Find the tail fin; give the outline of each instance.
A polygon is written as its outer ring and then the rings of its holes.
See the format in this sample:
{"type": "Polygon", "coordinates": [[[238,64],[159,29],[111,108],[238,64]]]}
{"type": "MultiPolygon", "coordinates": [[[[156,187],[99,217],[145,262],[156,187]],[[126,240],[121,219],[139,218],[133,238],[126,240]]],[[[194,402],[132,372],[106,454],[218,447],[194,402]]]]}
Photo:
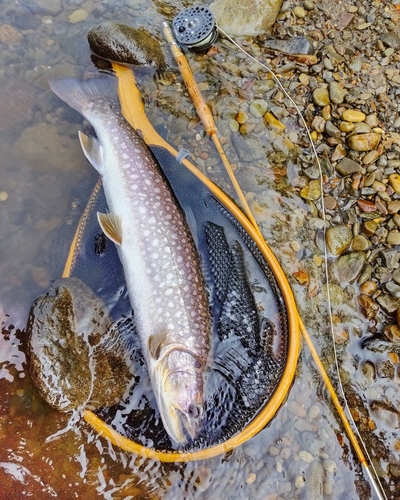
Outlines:
{"type": "Polygon", "coordinates": [[[51,80],[49,82],[50,87],[56,95],[70,106],[82,114],[84,106],[99,97],[108,97],[116,100],[118,81],[115,77],[102,77],[100,78],[95,78],[83,81],[80,81],[74,78],[66,78],[51,80]]]}

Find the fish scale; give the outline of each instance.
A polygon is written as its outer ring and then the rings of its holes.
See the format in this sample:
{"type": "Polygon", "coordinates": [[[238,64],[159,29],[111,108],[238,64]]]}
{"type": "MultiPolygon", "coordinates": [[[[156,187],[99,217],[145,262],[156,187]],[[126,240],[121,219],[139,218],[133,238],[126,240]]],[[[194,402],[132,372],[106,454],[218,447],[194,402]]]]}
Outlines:
{"type": "Polygon", "coordinates": [[[198,254],[188,226],[171,190],[154,158],[142,140],[121,115],[114,100],[115,84],[109,77],[81,82],[68,78],[50,82],[53,91],[88,120],[96,131],[97,139],[79,135],[85,155],[101,175],[110,214],[100,214],[99,220],[104,231],[117,245],[124,272],[131,304],[135,312],[135,320],[156,399],[165,428],[175,443],[183,443],[197,434],[201,426],[204,374],[208,367],[211,336],[211,320],[209,303],[198,254]]]}

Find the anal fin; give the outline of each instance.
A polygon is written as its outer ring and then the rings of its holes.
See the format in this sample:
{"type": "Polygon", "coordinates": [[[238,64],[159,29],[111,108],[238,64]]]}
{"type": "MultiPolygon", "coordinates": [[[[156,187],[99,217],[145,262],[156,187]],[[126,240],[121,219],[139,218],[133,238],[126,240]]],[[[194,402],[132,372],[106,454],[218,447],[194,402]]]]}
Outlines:
{"type": "Polygon", "coordinates": [[[112,240],[115,244],[120,245],[122,244],[122,237],[121,216],[114,214],[106,214],[97,212],[97,217],[101,228],[108,238],[112,240]]]}

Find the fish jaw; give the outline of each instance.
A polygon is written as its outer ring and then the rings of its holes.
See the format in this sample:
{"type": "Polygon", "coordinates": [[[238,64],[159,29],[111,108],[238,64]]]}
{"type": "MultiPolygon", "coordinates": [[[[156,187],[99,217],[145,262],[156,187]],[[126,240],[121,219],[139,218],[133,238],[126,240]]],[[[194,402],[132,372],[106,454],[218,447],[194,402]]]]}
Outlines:
{"type": "Polygon", "coordinates": [[[183,445],[192,440],[197,436],[202,426],[204,410],[203,391],[203,371],[199,369],[199,364],[196,358],[186,353],[177,351],[170,354],[169,356],[184,359],[184,366],[179,367],[175,371],[171,371],[171,359],[163,359],[154,370],[154,380],[155,384],[153,385],[157,403],[164,426],[169,436],[178,446],[183,445]]]}

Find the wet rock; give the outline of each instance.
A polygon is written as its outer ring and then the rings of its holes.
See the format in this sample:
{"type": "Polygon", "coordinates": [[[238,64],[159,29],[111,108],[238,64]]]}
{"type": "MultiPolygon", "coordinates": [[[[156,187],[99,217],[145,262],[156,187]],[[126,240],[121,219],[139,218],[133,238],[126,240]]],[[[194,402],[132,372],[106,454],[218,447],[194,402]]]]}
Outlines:
{"type": "Polygon", "coordinates": [[[330,104],[330,99],[328,89],[322,87],[314,90],[312,96],[314,104],[315,104],[322,107],[330,104]]]}
{"type": "Polygon", "coordinates": [[[366,383],[369,385],[373,383],[376,379],[376,371],[375,366],[372,362],[367,360],[362,365],[361,369],[363,374],[365,378],[366,383]]]}
{"type": "Polygon", "coordinates": [[[363,293],[359,296],[358,300],[360,304],[363,315],[368,319],[373,319],[376,315],[379,309],[379,306],[369,296],[363,293]]]}
{"type": "Polygon", "coordinates": [[[90,48],[99,57],[116,62],[138,65],[150,66],[154,67],[159,71],[165,70],[165,61],[163,52],[159,43],[149,32],[144,29],[137,29],[127,25],[109,21],[101,24],[89,31],[87,36],[90,48]]]}
{"type": "Polygon", "coordinates": [[[282,0],[246,0],[232,4],[231,0],[217,0],[209,5],[210,8],[215,17],[217,24],[230,35],[239,36],[249,35],[252,36],[263,34],[273,25],[282,3],[282,0]]]}
{"type": "Polygon", "coordinates": [[[387,339],[391,341],[392,342],[400,342],[400,329],[398,325],[388,325],[384,327],[383,332],[387,339]]]}
{"type": "Polygon", "coordinates": [[[336,166],[336,171],[340,173],[343,176],[347,176],[357,172],[360,172],[362,168],[360,164],[348,158],[343,158],[336,166]]]}
{"type": "Polygon", "coordinates": [[[283,130],[286,128],[284,124],[277,119],[272,113],[268,112],[266,112],[264,116],[264,119],[266,123],[267,124],[278,130],[284,131],[283,130]]]}
{"type": "Polygon", "coordinates": [[[335,263],[333,269],[334,274],[336,278],[341,285],[354,282],[360,274],[364,265],[366,258],[366,254],[362,252],[355,252],[341,256],[335,263]]]}
{"type": "Polygon", "coordinates": [[[352,234],[351,229],[347,226],[343,225],[339,225],[328,228],[326,232],[326,242],[328,249],[332,254],[337,256],[341,254],[348,249],[352,241],[352,234]]]}
{"type": "Polygon", "coordinates": [[[382,420],[390,429],[398,429],[400,426],[400,413],[392,406],[380,401],[372,401],[370,405],[370,409],[374,418],[378,418],[382,420]]]}
{"type": "Polygon", "coordinates": [[[254,162],[265,158],[265,151],[261,148],[258,139],[251,137],[244,137],[232,132],[231,136],[231,140],[235,150],[240,160],[244,162],[254,162]]]}
{"type": "Polygon", "coordinates": [[[376,372],[378,377],[381,378],[393,379],[394,377],[394,368],[392,364],[389,360],[385,361],[381,361],[377,363],[376,364],[376,372]]]}
{"type": "Polygon", "coordinates": [[[347,94],[347,90],[344,89],[339,83],[334,81],[329,84],[329,94],[331,102],[335,104],[339,104],[343,103],[345,95],[347,94]]]}
{"type": "Polygon", "coordinates": [[[400,257],[400,253],[394,249],[390,248],[386,248],[381,250],[381,254],[385,261],[385,263],[386,267],[390,270],[394,269],[398,262],[400,257]]]}
{"type": "Polygon", "coordinates": [[[112,323],[104,303],[86,285],[76,278],[68,278],[55,281],[50,287],[46,296],[39,297],[33,304],[28,322],[28,365],[32,378],[42,397],[52,406],[61,411],[65,412],[84,406],[90,409],[94,409],[112,406],[121,400],[132,377],[127,366],[123,344],[116,331],[111,329],[112,323]]]}
{"type": "Polygon", "coordinates": [[[250,114],[256,118],[262,118],[268,109],[268,104],[265,100],[261,99],[256,99],[250,104],[249,109],[250,114]]]}
{"type": "Polygon", "coordinates": [[[289,54],[300,54],[309,55],[314,54],[315,50],[313,45],[311,41],[307,38],[303,36],[295,36],[287,40],[273,39],[269,39],[264,42],[265,47],[282,52],[289,54]]]}
{"type": "Polygon", "coordinates": [[[373,270],[372,266],[370,264],[366,264],[363,269],[357,281],[358,284],[361,285],[367,281],[371,279],[372,274],[373,270]]]}
{"type": "Polygon", "coordinates": [[[357,134],[350,137],[347,142],[349,147],[353,150],[358,152],[369,151],[373,149],[378,145],[380,138],[379,134],[373,133],[365,133],[363,134],[357,134]]]}
{"type": "Polygon", "coordinates": [[[34,168],[39,172],[72,171],[81,171],[85,163],[78,141],[65,135],[60,136],[55,127],[47,124],[39,124],[24,130],[21,136],[16,142],[12,150],[13,156],[20,161],[34,168]]]}
{"type": "Polygon", "coordinates": [[[304,186],[300,192],[300,196],[306,200],[315,201],[319,199],[321,195],[321,190],[320,181],[318,180],[312,180],[305,186],[304,186]]]}

